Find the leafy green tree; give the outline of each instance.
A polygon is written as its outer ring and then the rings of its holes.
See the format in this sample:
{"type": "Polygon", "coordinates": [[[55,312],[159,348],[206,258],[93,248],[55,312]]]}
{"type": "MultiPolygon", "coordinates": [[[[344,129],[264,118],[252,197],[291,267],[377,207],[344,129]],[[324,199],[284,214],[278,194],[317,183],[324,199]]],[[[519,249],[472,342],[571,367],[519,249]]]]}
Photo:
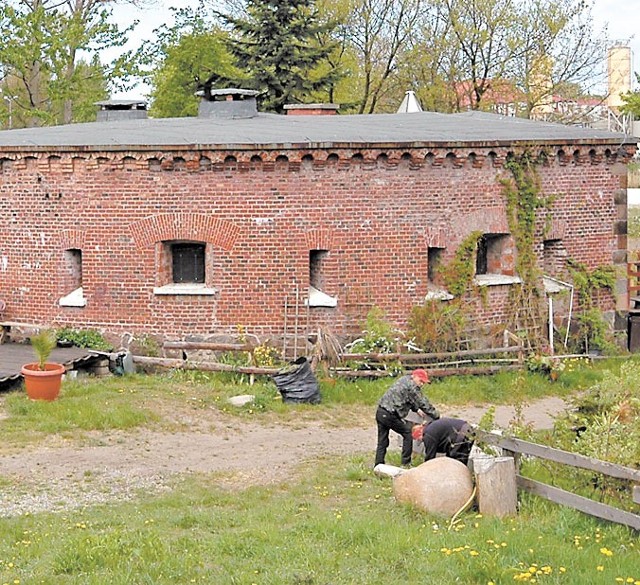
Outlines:
{"type": "MultiPolygon", "coordinates": [[[[623,107],[621,109],[623,113],[633,115],[636,119],[640,119],[640,90],[635,92],[630,92],[622,96],[622,99],[624,103],[623,107]]],[[[638,82],[640,83],[640,74],[636,73],[636,77],[638,82]]]]}
{"type": "Polygon", "coordinates": [[[90,97],[94,101],[105,97],[107,80],[125,79],[130,70],[130,54],[126,53],[108,66],[102,66],[97,58],[102,50],[123,45],[131,27],[123,31],[108,22],[110,14],[108,3],[101,0],[9,0],[0,7],[0,31],[3,41],[0,45],[0,65],[5,93],[13,96],[12,106],[24,124],[30,126],[55,123],[68,123],[75,120],[74,104],[85,100],[89,89],[99,92],[90,97]]]}
{"type": "Polygon", "coordinates": [[[146,44],[138,51],[138,58],[145,71],[145,77],[151,88],[151,114],[156,117],[179,117],[196,115],[198,108],[198,99],[195,95],[196,89],[207,80],[219,78],[229,79],[238,74],[232,64],[232,58],[225,45],[226,33],[215,28],[213,16],[201,5],[195,9],[182,9],[174,11],[174,25],[170,27],[165,25],[156,30],[157,41],[146,44]]]}
{"type": "Polygon", "coordinates": [[[218,14],[231,28],[232,35],[229,41],[229,48],[242,75],[236,82],[246,87],[265,91],[260,99],[265,109],[282,113],[285,104],[303,101],[323,90],[329,89],[341,75],[336,68],[325,68],[334,46],[319,43],[319,37],[335,27],[334,23],[322,21],[313,0],[247,0],[246,17],[218,14]]]}
{"type": "Polygon", "coordinates": [[[594,30],[590,2],[581,0],[435,0],[422,8],[421,18],[417,20],[409,51],[400,57],[402,73],[425,103],[434,103],[445,110],[486,109],[497,97],[511,99],[524,117],[545,110],[552,97],[563,88],[578,85],[584,89],[589,83],[597,83],[606,41],[604,31],[594,30]]]}

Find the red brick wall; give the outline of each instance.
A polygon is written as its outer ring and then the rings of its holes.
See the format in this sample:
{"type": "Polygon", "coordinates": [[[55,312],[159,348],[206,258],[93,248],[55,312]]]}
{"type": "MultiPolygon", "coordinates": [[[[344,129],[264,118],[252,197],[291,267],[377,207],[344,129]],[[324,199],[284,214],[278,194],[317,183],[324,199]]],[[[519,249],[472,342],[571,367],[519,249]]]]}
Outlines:
{"type": "MultiPolygon", "coordinates": [[[[358,151],[190,152],[1,153],[0,210],[4,228],[0,242],[0,297],[7,301],[6,319],[180,337],[192,333],[235,331],[238,324],[257,334],[282,333],[285,298],[292,305],[297,284],[302,298],[309,283],[309,249],[330,250],[323,264],[324,292],[338,297],[337,309],[310,309],[310,323],[330,323],[336,334],[359,326],[371,306],[383,308],[389,319],[404,328],[411,307],[421,302],[427,291],[427,246],[445,246],[444,261],[450,260],[461,241],[471,232],[509,233],[500,179],[509,176],[503,165],[507,151],[467,150],[358,151]],[[173,239],[206,241],[213,251],[209,283],[219,291],[213,296],[154,295],[164,269],[158,242],[173,239]],[[64,249],[82,249],[82,274],[86,308],[60,307],[57,300],[68,292],[64,249]]],[[[551,226],[561,236],[569,256],[592,267],[611,263],[625,236],[615,234],[619,211],[614,201],[620,186],[615,157],[603,146],[585,148],[568,160],[553,147],[546,165],[539,168],[543,192],[555,195],[551,226]]],[[[487,303],[479,305],[479,321],[498,324],[504,318],[507,286],[490,287],[487,303]]],[[[543,226],[541,220],[539,245],[540,263],[543,255],[543,226]]],[[[608,297],[601,300],[604,309],[614,309],[614,301],[608,297]]]]}

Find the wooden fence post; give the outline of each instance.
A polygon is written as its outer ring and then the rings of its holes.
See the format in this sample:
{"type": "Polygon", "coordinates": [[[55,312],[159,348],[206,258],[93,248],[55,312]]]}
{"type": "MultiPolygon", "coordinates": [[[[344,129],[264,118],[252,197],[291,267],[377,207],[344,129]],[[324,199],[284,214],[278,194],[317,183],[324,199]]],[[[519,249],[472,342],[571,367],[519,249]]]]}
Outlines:
{"type": "Polygon", "coordinates": [[[475,476],[479,512],[484,515],[501,517],[515,515],[517,511],[517,490],[515,465],[513,457],[480,457],[473,459],[473,468],[475,476]]]}

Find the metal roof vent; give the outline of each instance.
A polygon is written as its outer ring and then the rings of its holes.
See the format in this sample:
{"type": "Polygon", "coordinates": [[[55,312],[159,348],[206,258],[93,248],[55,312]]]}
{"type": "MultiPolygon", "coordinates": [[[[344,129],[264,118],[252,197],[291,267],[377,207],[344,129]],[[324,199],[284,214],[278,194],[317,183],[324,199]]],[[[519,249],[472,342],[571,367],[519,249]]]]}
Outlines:
{"type": "Polygon", "coordinates": [[[128,120],[137,119],[146,119],[148,116],[146,101],[142,100],[119,100],[115,99],[96,102],[95,103],[99,108],[97,115],[97,122],[128,120]]]}
{"type": "Polygon", "coordinates": [[[405,92],[405,95],[403,100],[396,113],[408,113],[419,112],[423,111],[421,106],[414,92],[410,90],[405,92]]]}
{"type": "Polygon", "coordinates": [[[251,118],[256,116],[258,112],[257,109],[256,97],[261,92],[254,90],[233,88],[217,89],[212,89],[205,86],[197,91],[196,95],[201,97],[199,108],[198,117],[207,118],[223,118],[227,119],[242,118],[251,118]]]}

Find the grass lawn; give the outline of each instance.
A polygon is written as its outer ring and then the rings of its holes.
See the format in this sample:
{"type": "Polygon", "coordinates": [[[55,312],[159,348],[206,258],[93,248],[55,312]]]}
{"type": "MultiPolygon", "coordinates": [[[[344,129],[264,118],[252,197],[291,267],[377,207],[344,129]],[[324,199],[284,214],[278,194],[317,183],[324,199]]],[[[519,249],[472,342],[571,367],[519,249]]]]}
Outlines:
{"type": "MultiPolygon", "coordinates": [[[[395,503],[390,480],[372,475],[370,456],[347,456],[302,463],[288,481],[266,486],[246,485],[230,489],[222,474],[176,476],[170,492],[151,496],[140,493],[136,500],[57,513],[38,513],[0,519],[0,585],[55,584],[175,584],[308,585],[428,583],[481,585],[514,583],[567,584],[640,584],[640,539],[638,533],[521,493],[519,515],[505,520],[481,517],[471,510],[453,524],[395,503]]],[[[266,379],[250,387],[242,376],[199,374],[191,372],[64,383],[62,398],[54,403],[32,403],[17,391],[1,398],[6,417],[0,421],[3,450],[27,456],[29,448],[52,438],[81,441],[88,432],[144,427],[171,432],[181,425],[171,414],[187,410],[196,418],[199,411],[213,409],[236,422],[271,423],[308,417],[348,426],[353,412],[371,415],[372,407],[391,380],[325,383],[322,387],[323,403],[314,407],[282,405],[272,382],[266,379]],[[240,408],[227,407],[226,396],[255,393],[256,403],[240,408]]],[[[484,378],[442,379],[426,389],[434,404],[513,403],[549,395],[568,396],[600,382],[606,369],[618,370],[620,360],[593,367],[581,363],[569,364],[556,383],[539,375],[511,374],[484,378]]]]}

